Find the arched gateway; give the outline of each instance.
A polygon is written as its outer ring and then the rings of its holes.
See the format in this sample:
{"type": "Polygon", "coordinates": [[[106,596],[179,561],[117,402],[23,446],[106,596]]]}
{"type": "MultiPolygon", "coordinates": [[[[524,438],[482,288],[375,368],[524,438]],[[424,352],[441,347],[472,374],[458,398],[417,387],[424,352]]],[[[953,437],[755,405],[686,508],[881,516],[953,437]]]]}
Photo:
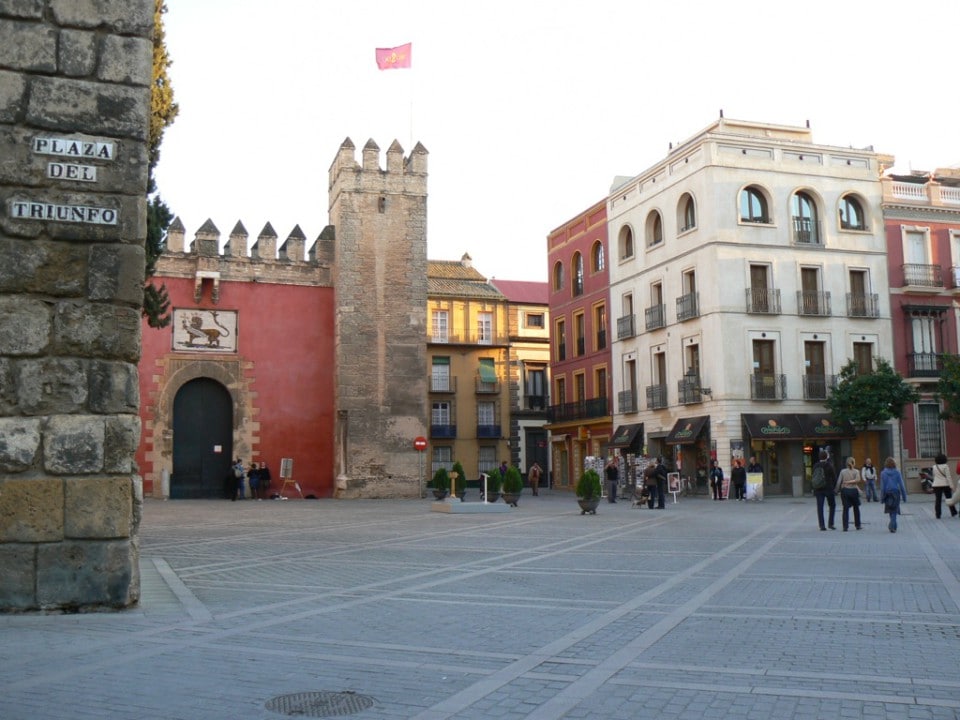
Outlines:
{"type": "Polygon", "coordinates": [[[229,392],[223,385],[213,379],[202,377],[187,382],[178,390],[173,403],[173,469],[170,481],[170,498],[223,498],[225,479],[230,475],[233,449],[233,403],[229,392]]]}

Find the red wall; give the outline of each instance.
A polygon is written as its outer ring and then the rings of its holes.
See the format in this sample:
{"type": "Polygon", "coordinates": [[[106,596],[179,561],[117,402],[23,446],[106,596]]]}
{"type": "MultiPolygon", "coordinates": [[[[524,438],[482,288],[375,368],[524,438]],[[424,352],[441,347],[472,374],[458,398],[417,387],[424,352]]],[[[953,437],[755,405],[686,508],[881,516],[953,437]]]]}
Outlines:
{"type": "MultiPolygon", "coordinates": [[[[205,284],[204,296],[198,305],[193,301],[193,279],[165,278],[172,308],[194,308],[238,311],[238,354],[244,364],[252,363],[250,388],[257,395],[249,401],[259,412],[247,421],[259,422],[259,443],[253,447],[253,457],[243,458],[245,462],[266,460],[271,468],[274,488],[279,488],[280,459],[288,456],[294,460],[293,478],[300,484],[303,493],[329,498],[333,491],[333,447],[335,414],[334,321],[334,289],[327,288],[271,284],[263,282],[221,282],[219,303],[211,303],[209,283],[205,284]]],[[[155,361],[168,355],[185,356],[181,353],[172,353],[172,327],[156,330],[144,324],[140,370],[141,420],[145,423],[151,419],[158,391],[154,379],[159,371],[155,361]]],[[[144,431],[137,454],[137,461],[144,476],[153,471],[152,463],[148,465],[145,456],[152,438],[144,431]]],[[[145,480],[144,494],[152,494],[152,483],[145,480]]],[[[200,359],[215,359],[217,355],[205,354],[200,359]]]]}

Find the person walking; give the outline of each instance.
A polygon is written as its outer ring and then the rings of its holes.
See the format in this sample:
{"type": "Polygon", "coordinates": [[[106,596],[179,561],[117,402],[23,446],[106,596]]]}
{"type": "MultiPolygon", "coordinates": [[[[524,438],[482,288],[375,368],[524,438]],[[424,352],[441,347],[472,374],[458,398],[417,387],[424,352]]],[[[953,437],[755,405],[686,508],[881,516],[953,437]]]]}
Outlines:
{"type": "Polygon", "coordinates": [[[616,503],[618,472],[617,464],[614,457],[610,456],[604,468],[608,489],[608,503],[616,503]]]}
{"type": "Polygon", "coordinates": [[[643,482],[645,487],[647,498],[647,505],[649,509],[653,509],[655,505],[657,493],[657,466],[656,462],[650,462],[645,468],[643,472],[643,482]]]}
{"type": "Polygon", "coordinates": [[[257,499],[261,500],[270,496],[268,494],[272,477],[266,461],[260,463],[258,478],[257,499]]]}
{"type": "Polygon", "coordinates": [[[836,479],[836,472],[826,450],[821,450],[819,454],[819,461],[813,465],[811,483],[816,498],[819,529],[823,531],[828,529],[835,530],[834,524],[836,507],[835,493],[836,479]],[[824,518],[824,501],[829,507],[829,522],[825,525],[824,518]]]}
{"type": "Polygon", "coordinates": [[[734,496],[737,501],[741,501],[745,499],[746,491],[746,470],[744,466],[744,462],[742,458],[736,458],[731,469],[731,483],[734,489],[734,496]]]}
{"type": "MultiPolygon", "coordinates": [[[[255,499],[258,485],[259,485],[259,469],[256,462],[251,462],[247,475],[247,482],[249,486],[251,499],[255,499]]],[[[241,490],[240,499],[243,499],[243,495],[241,490]]]]}
{"type": "Polygon", "coordinates": [[[893,457],[888,457],[880,474],[880,496],[884,506],[884,510],[890,517],[888,528],[891,533],[897,533],[897,516],[900,512],[900,502],[907,502],[907,495],[901,473],[897,468],[896,462],[893,457]]]}
{"type": "Polygon", "coordinates": [[[947,506],[952,516],[958,515],[957,507],[949,502],[952,498],[954,483],[948,463],[946,455],[940,452],[935,458],[935,464],[932,470],[933,481],[932,485],[935,496],[935,517],[940,520],[942,512],[942,505],[944,497],[947,499],[947,506]]]}
{"type": "Polygon", "coordinates": [[[852,457],[848,457],[845,468],[840,473],[837,480],[835,490],[840,496],[842,504],[842,523],[844,532],[849,530],[849,510],[853,509],[855,529],[862,530],[860,508],[860,474],[856,469],[856,460],[852,457]]]}
{"type": "Polygon", "coordinates": [[[877,500],[877,491],[876,487],[877,473],[870,458],[865,458],[864,465],[861,471],[861,476],[864,483],[865,494],[867,502],[872,502],[877,500]]]}
{"type": "Polygon", "coordinates": [[[709,479],[711,488],[713,492],[713,501],[723,501],[723,484],[724,476],[722,468],[719,465],[717,460],[711,460],[711,468],[709,472],[709,479]]]}
{"type": "Polygon", "coordinates": [[[532,496],[538,496],[539,492],[539,487],[542,471],[537,461],[535,461],[528,471],[528,479],[532,492],[532,496]]]}
{"type": "Polygon", "coordinates": [[[658,456],[656,470],[655,474],[656,478],[657,496],[657,509],[665,509],[665,498],[667,490],[668,472],[662,456],[658,456]]]}

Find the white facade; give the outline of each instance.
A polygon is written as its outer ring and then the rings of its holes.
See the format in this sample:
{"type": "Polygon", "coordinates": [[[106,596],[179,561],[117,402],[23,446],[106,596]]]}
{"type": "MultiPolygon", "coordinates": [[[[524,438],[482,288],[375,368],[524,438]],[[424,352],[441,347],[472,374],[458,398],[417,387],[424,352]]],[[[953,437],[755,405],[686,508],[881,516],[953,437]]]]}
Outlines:
{"type": "MultiPolygon", "coordinates": [[[[672,150],[664,161],[613,189],[608,199],[611,299],[610,316],[617,319],[613,348],[615,425],[643,422],[651,454],[670,449],[660,443],[678,419],[708,415],[711,419],[704,430],[722,467],[730,468],[732,442],[742,441],[750,454],[741,414],[822,414],[832,380],[850,359],[870,354],[890,359],[892,346],[880,174],[893,159],[871,151],[815,145],[809,129],[721,119],[672,150]],[[755,197],[755,203],[744,203],[744,195],[755,197]]],[[[804,469],[797,449],[780,448],[775,477],[782,491],[804,469]]],[[[691,462],[685,457],[683,471],[692,475],[691,462]]]]}

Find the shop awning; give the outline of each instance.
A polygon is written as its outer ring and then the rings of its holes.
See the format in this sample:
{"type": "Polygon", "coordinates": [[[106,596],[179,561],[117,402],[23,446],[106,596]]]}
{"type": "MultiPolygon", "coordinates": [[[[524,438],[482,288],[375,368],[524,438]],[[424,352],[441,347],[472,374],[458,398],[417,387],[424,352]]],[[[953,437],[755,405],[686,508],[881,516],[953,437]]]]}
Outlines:
{"type": "Polygon", "coordinates": [[[684,444],[693,444],[699,436],[704,426],[709,420],[709,416],[700,416],[678,420],[675,424],[670,432],[664,440],[665,444],[671,445],[684,444]]]}
{"type": "Polygon", "coordinates": [[[750,436],[755,439],[762,439],[772,441],[778,441],[801,440],[804,436],[799,422],[796,415],[790,414],[743,414],[742,419],[750,436]]]}
{"type": "Polygon", "coordinates": [[[619,426],[608,444],[608,448],[629,448],[639,452],[640,447],[634,443],[642,443],[644,425],[641,422],[636,424],[628,424],[619,426]]]}
{"type": "Polygon", "coordinates": [[[857,436],[851,424],[835,422],[829,414],[799,414],[797,418],[802,429],[804,438],[815,439],[852,439],[857,436]]]}

